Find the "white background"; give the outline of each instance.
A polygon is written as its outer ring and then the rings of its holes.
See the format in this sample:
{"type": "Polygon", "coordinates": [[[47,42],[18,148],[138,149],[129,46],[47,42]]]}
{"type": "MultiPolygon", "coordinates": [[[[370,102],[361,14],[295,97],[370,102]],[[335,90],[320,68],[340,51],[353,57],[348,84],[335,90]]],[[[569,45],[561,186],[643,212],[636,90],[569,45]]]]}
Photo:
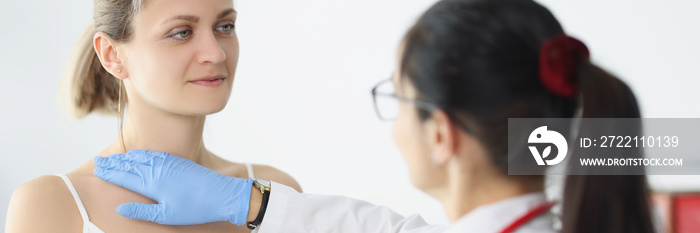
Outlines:
{"type": "MultiPolygon", "coordinates": [[[[391,124],[379,121],[373,111],[369,89],[377,82],[388,77],[393,68],[396,48],[403,33],[434,0],[256,0],[240,2],[237,30],[241,45],[240,61],[231,100],[225,110],[208,118],[204,140],[210,150],[232,161],[270,164],[287,172],[297,179],[307,192],[346,195],[389,206],[404,214],[420,213],[431,223],[447,223],[439,203],[412,187],[409,182],[405,165],[390,137],[391,124]]],[[[41,175],[68,172],[89,160],[116,138],[117,118],[93,116],[77,121],[70,120],[60,109],[57,98],[59,78],[72,46],[92,18],[91,1],[39,1],[2,1],[0,9],[0,81],[0,219],[4,219],[11,193],[21,184],[41,175]]],[[[555,14],[568,32],[587,43],[595,61],[628,82],[637,94],[645,117],[700,117],[698,84],[700,60],[700,2],[685,0],[655,1],[589,0],[583,1],[541,0],[555,14]]],[[[700,190],[700,180],[695,177],[652,177],[652,185],[659,190],[700,190]]]]}

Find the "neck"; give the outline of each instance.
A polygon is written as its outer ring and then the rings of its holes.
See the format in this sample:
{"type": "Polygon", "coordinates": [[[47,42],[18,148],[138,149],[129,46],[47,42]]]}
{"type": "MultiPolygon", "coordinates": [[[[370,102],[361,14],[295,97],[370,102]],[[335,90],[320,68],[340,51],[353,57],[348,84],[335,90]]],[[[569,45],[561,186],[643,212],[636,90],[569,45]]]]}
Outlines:
{"type": "Polygon", "coordinates": [[[144,107],[134,104],[129,107],[122,130],[123,138],[123,145],[121,139],[117,139],[113,146],[120,153],[125,153],[124,149],[129,150],[136,149],[158,151],[166,152],[195,162],[201,165],[206,166],[211,160],[212,155],[207,151],[203,143],[202,137],[205,120],[205,116],[187,116],[174,114],[150,107],[144,107]]]}
{"type": "Polygon", "coordinates": [[[510,177],[490,168],[479,170],[468,174],[455,167],[448,169],[449,176],[447,184],[447,194],[440,199],[447,213],[450,222],[454,222],[475,209],[479,207],[524,194],[543,191],[543,185],[540,179],[529,180],[510,177]]]}

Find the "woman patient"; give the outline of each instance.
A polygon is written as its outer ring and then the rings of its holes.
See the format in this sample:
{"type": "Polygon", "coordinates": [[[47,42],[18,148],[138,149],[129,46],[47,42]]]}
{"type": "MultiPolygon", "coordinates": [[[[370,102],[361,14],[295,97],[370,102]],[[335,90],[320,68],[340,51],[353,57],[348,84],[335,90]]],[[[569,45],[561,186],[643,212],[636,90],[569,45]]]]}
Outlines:
{"type": "MultiPolygon", "coordinates": [[[[252,176],[275,181],[300,189],[295,180],[288,175],[270,166],[240,164],[224,160],[208,151],[203,144],[202,136],[206,115],[222,111],[230,97],[239,54],[239,46],[235,30],[236,13],[232,0],[94,0],[94,21],[77,44],[63,77],[71,111],[77,118],[93,112],[100,112],[118,115],[120,131],[119,138],[96,156],[105,156],[135,149],[162,151],[183,157],[224,175],[245,178],[252,176]]],[[[167,226],[123,217],[114,211],[118,205],[127,202],[156,203],[148,198],[101,180],[93,175],[94,165],[91,160],[64,176],[42,176],[26,183],[15,191],[9,207],[6,229],[8,233],[29,232],[249,232],[245,226],[237,226],[227,221],[189,226],[167,226]]]]}

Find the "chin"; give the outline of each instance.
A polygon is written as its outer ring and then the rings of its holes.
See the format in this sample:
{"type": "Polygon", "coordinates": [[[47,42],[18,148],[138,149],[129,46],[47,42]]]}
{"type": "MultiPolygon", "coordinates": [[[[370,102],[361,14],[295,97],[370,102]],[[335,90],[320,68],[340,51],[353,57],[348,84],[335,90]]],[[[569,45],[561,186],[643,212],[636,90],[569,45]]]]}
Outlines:
{"type": "Polygon", "coordinates": [[[204,108],[200,108],[198,112],[202,114],[199,115],[208,115],[217,113],[221,111],[225,108],[226,104],[226,103],[223,104],[215,106],[207,106],[204,108]]]}
{"type": "Polygon", "coordinates": [[[185,115],[191,115],[204,116],[217,113],[221,111],[226,107],[227,103],[227,101],[222,101],[220,102],[205,102],[197,104],[193,104],[183,111],[189,113],[185,115]]]}
{"type": "Polygon", "coordinates": [[[429,195],[434,197],[435,191],[439,186],[437,181],[434,176],[431,176],[424,172],[411,171],[409,175],[410,181],[412,185],[416,188],[429,195]]]}
{"type": "Polygon", "coordinates": [[[411,182],[415,188],[416,188],[425,194],[432,197],[433,198],[440,200],[441,194],[438,190],[441,190],[433,183],[424,179],[421,181],[416,181],[415,179],[411,179],[411,182]]]}
{"type": "Polygon", "coordinates": [[[423,189],[425,189],[427,185],[425,181],[425,178],[423,177],[416,176],[412,174],[410,174],[410,181],[413,186],[418,189],[422,191],[426,191],[423,189]]]}
{"type": "Polygon", "coordinates": [[[217,113],[223,110],[226,106],[229,100],[230,96],[230,90],[229,92],[209,93],[209,95],[192,95],[185,105],[186,107],[185,111],[190,112],[194,115],[207,115],[217,113]]]}

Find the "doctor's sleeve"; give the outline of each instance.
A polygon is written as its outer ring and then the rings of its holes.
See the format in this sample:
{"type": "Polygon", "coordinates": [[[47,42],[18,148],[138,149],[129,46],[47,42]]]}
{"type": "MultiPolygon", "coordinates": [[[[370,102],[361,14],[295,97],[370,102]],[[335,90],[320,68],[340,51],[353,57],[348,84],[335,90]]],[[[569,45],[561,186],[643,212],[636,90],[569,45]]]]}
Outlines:
{"type": "Polygon", "coordinates": [[[264,218],[258,229],[258,233],[276,233],[280,232],[291,233],[311,233],[316,232],[331,233],[431,233],[446,232],[447,226],[429,225],[418,215],[404,217],[384,206],[379,206],[363,201],[341,196],[334,196],[298,193],[296,190],[278,183],[272,182],[272,189],[264,218]]]}

